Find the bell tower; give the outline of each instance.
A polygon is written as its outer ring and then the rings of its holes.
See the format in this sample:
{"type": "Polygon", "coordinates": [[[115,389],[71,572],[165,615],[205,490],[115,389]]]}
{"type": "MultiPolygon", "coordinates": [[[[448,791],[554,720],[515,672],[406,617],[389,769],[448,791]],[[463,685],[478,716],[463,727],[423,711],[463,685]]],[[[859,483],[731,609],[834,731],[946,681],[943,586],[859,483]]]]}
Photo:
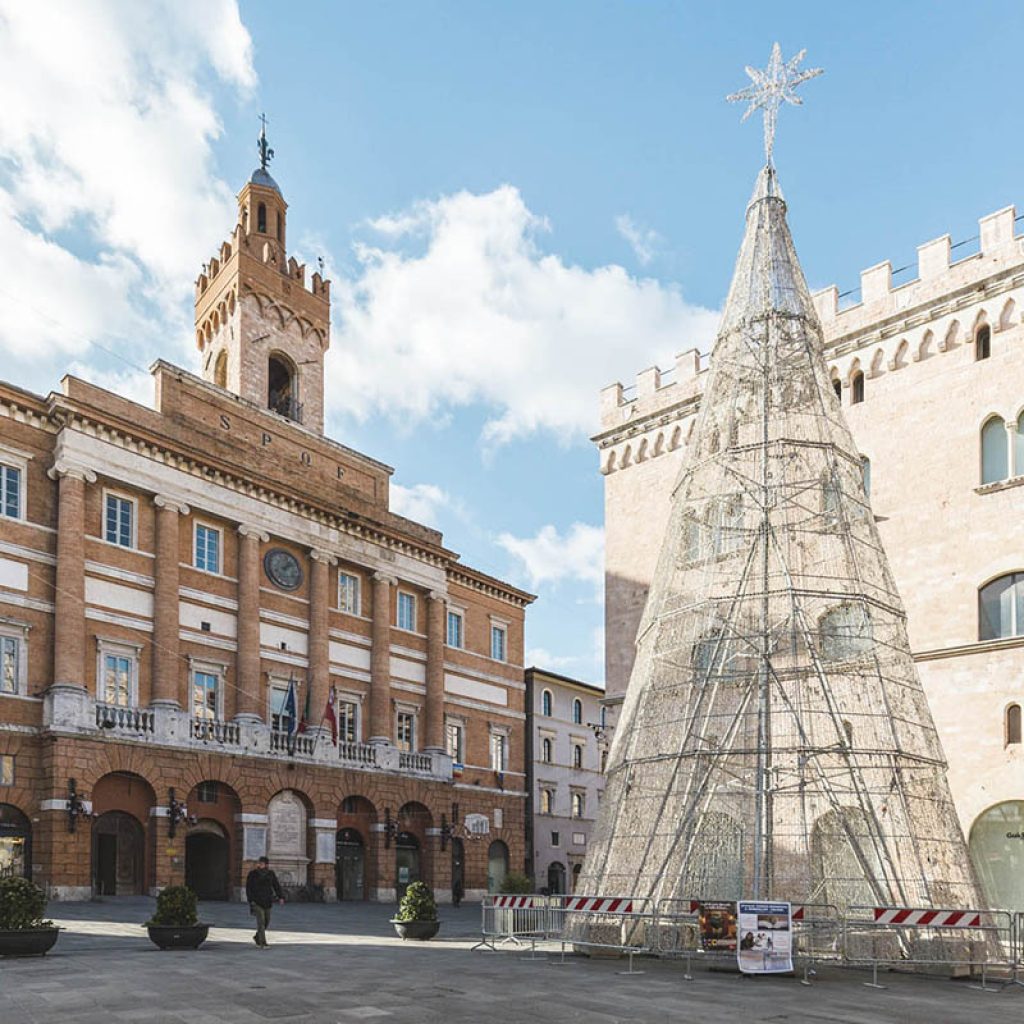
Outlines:
{"type": "Polygon", "coordinates": [[[266,140],[266,117],[262,117],[258,145],[260,164],[238,194],[238,220],[230,237],[204,267],[196,282],[195,328],[204,379],[318,433],[323,433],[324,385],[323,360],[330,341],[330,282],[314,271],[307,287],[305,266],[286,254],[287,203],[267,168],[275,153],[266,140]]]}

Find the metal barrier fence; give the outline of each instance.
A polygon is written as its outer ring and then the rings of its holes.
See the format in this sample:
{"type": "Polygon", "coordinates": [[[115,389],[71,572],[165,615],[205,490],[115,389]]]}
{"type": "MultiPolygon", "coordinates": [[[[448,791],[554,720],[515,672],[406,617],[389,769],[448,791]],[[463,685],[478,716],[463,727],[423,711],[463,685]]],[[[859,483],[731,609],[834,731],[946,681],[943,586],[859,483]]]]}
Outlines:
{"type": "Polygon", "coordinates": [[[1004,911],[985,911],[957,908],[928,908],[851,906],[845,916],[842,946],[845,962],[867,964],[872,967],[872,981],[864,983],[870,987],[885,988],[877,982],[879,964],[897,967],[939,967],[981,969],[981,990],[994,991],[987,984],[988,971],[994,967],[1007,971],[1011,979],[1015,978],[1018,935],[1012,913],[1004,911]]]}

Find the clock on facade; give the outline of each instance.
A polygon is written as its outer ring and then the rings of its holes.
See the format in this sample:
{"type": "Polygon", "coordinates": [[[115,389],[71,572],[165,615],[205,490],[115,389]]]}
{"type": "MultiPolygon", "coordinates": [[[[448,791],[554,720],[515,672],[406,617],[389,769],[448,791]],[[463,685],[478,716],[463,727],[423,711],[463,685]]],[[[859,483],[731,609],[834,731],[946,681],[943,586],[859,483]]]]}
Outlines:
{"type": "Polygon", "coordinates": [[[266,552],[263,560],[265,572],[269,580],[278,588],[291,591],[297,589],[303,582],[303,572],[299,562],[293,554],[281,548],[274,548],[266,552]]]}

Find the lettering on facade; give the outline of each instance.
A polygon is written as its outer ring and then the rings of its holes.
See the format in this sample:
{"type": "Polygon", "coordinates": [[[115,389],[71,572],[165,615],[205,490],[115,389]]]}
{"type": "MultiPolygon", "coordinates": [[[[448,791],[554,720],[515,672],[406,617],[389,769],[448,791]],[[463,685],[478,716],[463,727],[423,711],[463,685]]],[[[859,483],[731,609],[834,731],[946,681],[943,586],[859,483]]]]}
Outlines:
{"type": "MultiPolygon", "coordinates": [[[[299,455],[299,462],[305,467],[312,467],[314,463],[312,451],[300,450],[299,455]]],[[[266,447],[272,445],[274,440],[274,435],[266,431],[260,431],[260,447],[266,447]]],[[[230,417],[226,414],[219,414],[219,425],[224,431],[232,432],[232,423],[230,417]]],[[[341,466],[336,466],[336,476],[340,481],[345,475],[345,469],[341,466]]]]}
{"type": "Polygon", "coordinates": [[[243,860],[256,860],[260,857],[266,855],[267,845],[267,830],[264,826],[245,825],[243,837],[243,860]]]}

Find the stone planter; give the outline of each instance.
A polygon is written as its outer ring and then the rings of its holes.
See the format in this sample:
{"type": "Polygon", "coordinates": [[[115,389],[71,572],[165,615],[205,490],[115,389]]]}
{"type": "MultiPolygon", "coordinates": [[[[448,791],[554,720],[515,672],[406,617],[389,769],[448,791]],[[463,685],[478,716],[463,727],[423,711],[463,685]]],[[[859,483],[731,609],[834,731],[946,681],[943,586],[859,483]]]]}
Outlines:
{"type": "Polygon", "coordinates": [[[390,919],[397,933],[402,940],[409,939],[423,941],[431,939],[438,933],[440,926],[440,920],[428,921],[399,921],[395,919],[390,919]]]}
{"type": "Polygon", "coordinates": [[[206,940],[210,926],[206,923],[187,926],[159,925],[146,925],[149,937],[153,943],[162,950],[173,949],[196,949],[206,940]]]}
{"type": "Polygon", "coordinates": [[[9,930],[0,930],[0,956],[6,957],[41,956],[50,950],[56,942],[60,931],[58,927],[9,930]]]}

